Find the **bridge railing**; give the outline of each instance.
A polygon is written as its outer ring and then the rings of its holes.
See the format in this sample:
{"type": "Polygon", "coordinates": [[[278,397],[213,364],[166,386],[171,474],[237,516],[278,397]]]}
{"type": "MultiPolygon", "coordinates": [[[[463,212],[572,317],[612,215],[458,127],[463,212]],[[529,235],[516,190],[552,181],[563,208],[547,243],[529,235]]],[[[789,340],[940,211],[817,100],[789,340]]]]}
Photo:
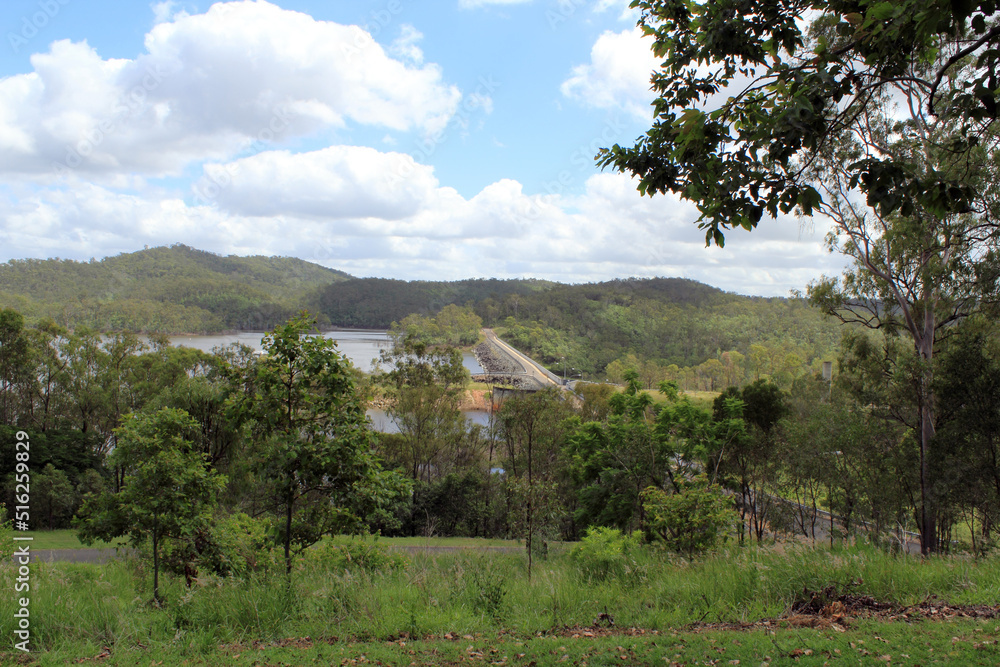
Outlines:
{"type": "MultiPolygon", "coordinates": [[[[506,346],[522,355],[526,359],[542,374],[553,382],[559,385],[563,385],[563,379],[557,375],[553,373],[537,362],[518,350],[508,343],[497,337],[496,340],[503,345],[506,346]]],[[[515,362],[523,366],[518,360],[514,359],[515,362]]]]}

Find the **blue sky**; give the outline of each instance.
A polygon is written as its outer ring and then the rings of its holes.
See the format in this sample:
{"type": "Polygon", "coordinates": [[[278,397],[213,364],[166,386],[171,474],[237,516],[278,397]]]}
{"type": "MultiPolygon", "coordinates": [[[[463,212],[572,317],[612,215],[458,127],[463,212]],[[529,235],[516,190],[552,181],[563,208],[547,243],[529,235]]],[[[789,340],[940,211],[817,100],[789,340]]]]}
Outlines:
{"type": "Polygon", "coordinates": [[[596,170],[592,156],[600,146],[631,142],[651,124],[649,73],[656,64],[624,0],[264,1],[123,3],[104,0],[7,0],[0,12],[0,240],[0,259],[55,256],[82,260],[178,242],[218,253],[296,256],[361,276],[425,279],[536,277],[573,283],[631,276],[683,276],[743,294],[783,295],[843,266],[823,248],[824,222],[786,218],[764,222],[755,233],[731,232],[725,249],[705,248],[693,205],[670,197],[641,198],[628,176],[596,170]]]}

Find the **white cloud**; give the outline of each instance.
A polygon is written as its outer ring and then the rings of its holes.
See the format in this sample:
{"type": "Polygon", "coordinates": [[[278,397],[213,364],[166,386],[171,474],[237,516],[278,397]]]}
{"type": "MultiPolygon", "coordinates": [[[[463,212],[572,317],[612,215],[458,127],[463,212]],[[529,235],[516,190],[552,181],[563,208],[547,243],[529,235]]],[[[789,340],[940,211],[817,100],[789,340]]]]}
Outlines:
{"type": "Polygon", "coordinates": [[[562,94],[594,108],[623,110],[641,119],[653,119],[650,104],[655,97],[650,88],[650,75],[659,64],[652,52],[650,38],[644,37],[638,27],[618,33],[606,31],[597,40],[591,50],[591,62],[574,67],[570,76],[561,86],[562,94]]]}
{"type": "Polygon", "coordinates": [[[224,171],[230,177],[206,203],[183,201],[169,194],[127,195],[94,185],[49,189],[0,199],[0,240],[11,257],[61,256],[82,259],[178,242],[221,253],[295,256],[364,276],[443,280],[480,276],[509,277],[531,276],[567,282],[599,281],[624,276],[682,276],[741,293],[783,295],[825,274],[840,273],[844,260],[823,250],[824,224],[805,234],[794,219],[764,220],[755,232],[730,231],[725,249],[705,248],[704,233],[694,225],[698,213],[691,204],[666,196],[640,197],[633,180],[612,172],[589,177],[584,193],[574,196],[527,194],[516,180],[499,180],[468,199],[439,184],[430,167],[413,162],[409,156],[359,147],[337,146],[305,154],[271,151],[232,162],[207,166],[203,185],[224,171]]]}
{"type": "Polygon", "coordinates": [[[154,20],[157,24],[169,21],[182,16],[186,16],[188,13],[181,11],[174,11],[179,3],[175,0],[165,0],[163,1],[154,3],[150,6],[154,13],[154,20]]]}
{"type": "Polygon", "coordinates": [[[413,26],[409,24],[403,24],[401,27],[400,35],[390,46],[389,53],[395,57],[418,65],[423,62],[423,52],[417,45],[425,36],[413,26]]]}
{"type": "MultiPolygon", "coordinates": [[[[85,42],[57,41],[47,53],[32,55],[33,72],[0,79],[0,169],[8,173],[50,174],[57,163],[77,172],[96,174],[135,172],[156,175],[179,173],[190,161],[227,158],[257,140],[268,142],[352,123],[433,134],[443,129],[455,112],[462,97],[456,88],[445,84],[439,67],[413,60],[419,51],[409,50],[410,64],[394,59],[361,28],[320,21],[262,1],[245,1],[214,4],[204,15],[177,14],[153,27],[145,39],[146,52],[133,59],[103,59],[85,42]]],[[[161,15],[172,7],[156,5],[161,15]]]]}
{"type": "Polygon", "coordinates": [[[411,156],[399,153],[384,153],[368,147],[348,146],[334,146],[301,155],[286,151],[270,151],[225,164],[205,165],[205,175],[195,187],[196,196],[206,201],[213,201],[231,213],[250,216],[282,215],[320,219],[349,219],[372,218],[396,220],[418,214],[439,185],[431,167],[416,163],[411,156]]]}

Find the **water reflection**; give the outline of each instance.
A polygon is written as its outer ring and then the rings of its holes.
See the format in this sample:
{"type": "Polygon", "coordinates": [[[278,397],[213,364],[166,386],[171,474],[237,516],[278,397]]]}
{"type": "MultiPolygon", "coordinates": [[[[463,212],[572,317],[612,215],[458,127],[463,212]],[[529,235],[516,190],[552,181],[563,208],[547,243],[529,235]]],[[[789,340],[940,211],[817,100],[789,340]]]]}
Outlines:
{"type": "MultiPolygon", "coordinates": [[[[369,409],[366,413],[372,422],[374,430],[385,433],[399,433],[400,431],[398,427],[384,410],[378,409],[369,409]]],[[[462,411],[468,424],[477,424],[486,428],[489,424],[489,412],[478,410],[462,411]]]]}

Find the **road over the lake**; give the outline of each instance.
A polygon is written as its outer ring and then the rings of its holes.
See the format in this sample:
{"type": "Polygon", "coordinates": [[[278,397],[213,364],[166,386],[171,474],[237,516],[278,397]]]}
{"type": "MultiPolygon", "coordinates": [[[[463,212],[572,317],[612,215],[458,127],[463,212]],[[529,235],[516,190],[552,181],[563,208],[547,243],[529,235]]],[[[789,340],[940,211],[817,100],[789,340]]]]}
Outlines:
{"type": "Polygon", "coordinates": [[[493,345],[522,367],[525,375],[537,384],[539,388],[556,387],[564,388],[562,381],[555,375],[533,360],[505,342],[500,339],[492,329],[484,328],[482,331],[488,342],[493,345]]]}

